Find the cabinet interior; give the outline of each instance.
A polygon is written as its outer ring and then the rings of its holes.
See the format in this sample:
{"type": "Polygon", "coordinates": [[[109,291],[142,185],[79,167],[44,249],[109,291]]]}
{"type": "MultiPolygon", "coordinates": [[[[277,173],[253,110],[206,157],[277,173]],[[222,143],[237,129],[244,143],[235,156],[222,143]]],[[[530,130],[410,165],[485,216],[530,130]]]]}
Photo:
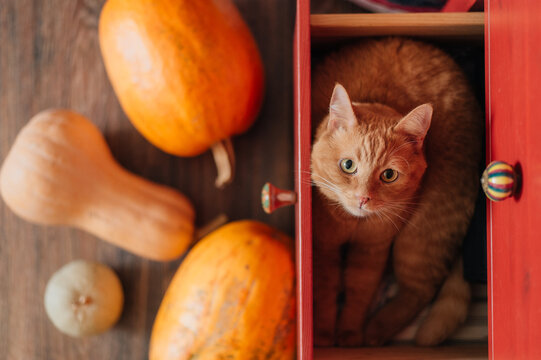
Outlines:
{"type": "MultiPolygon", "coordinates": [[[[342,45],[363,37],[404,36],[431,42],[452,56],[463,69],[469,79],[481,108],[484,108],[485,100],[484,85],[484,13],[469,13],[379,14],[314,14],[310,16],[311,58],[312,65],[316,64],[325,54],[342,45]]],[[[401,333],[392,345],[380,348],[360,348],[356,349],[334,348],[314,348],[314,360],[398,359],[488,359],[487,295],[486,290],[486,249],[486,217],[484,196],[481,191],[474,220],[468,237],[465,241],[465,252],[469,252],[469,270],[466,265],[465,272],[470,281],[475,282],[471,309],[467,322],[457,334],[443,346],[431,348],[415,347],[411,341],[416,328],[415,323],[401,333]]]]}

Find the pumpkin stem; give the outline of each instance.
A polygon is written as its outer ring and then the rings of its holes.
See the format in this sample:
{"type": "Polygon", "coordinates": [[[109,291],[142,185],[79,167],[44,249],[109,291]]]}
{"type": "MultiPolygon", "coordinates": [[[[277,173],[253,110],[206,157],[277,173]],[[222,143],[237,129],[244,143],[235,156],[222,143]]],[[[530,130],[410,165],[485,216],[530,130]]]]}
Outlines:
{"type": "Polygon", "coordinates": [[[229,221],[228,216],[222,213],[212,220],[206,224],[196,230],[195,235],[195,239],[198,240],[204,237],[210,233],[223,225],[229,221]]]}
{"type": "Polygon", "coordinates": [[[228,184],[232,182],[234,174],[235,164],[235,157],[231,139],[227,138],[214,144],[212,147],[212,151],[216,165],[217,169],[217,177],[214,185],[218,188],[223,188],[228,184]]]}

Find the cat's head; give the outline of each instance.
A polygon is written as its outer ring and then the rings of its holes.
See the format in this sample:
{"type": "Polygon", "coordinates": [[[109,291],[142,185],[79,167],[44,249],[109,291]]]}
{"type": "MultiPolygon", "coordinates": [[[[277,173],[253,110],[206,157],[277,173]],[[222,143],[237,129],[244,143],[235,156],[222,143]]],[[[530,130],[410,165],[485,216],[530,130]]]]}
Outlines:
{"type": "Polygon", "coordinates": [[[377,213],[381,217],[397,213],[413,204],[415,195],[420,186],[427,165],[423,149],[424,140],[431,123],[432,107],[428,104],[420,105],[404,116],[386,105],[371,103],[352,103],[343,85],[337,84],[332,94],[328,116],[318,130],[312,152],[312,181],[331,202],[340,206],[353,216],[366,217],[377,213]]]}

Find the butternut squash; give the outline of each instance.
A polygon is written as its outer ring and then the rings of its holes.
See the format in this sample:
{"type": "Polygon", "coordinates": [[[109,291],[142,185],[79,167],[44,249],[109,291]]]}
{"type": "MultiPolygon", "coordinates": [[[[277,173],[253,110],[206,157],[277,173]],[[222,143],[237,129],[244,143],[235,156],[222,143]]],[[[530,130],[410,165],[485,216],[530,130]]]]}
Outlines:
{"type": "Polygon", "coordinates": [[[280,232],[262,223],[247,220],[227,224],[202,239],[190,252],[177,271],[163,299],[153,327],[150,344],[150,360],[186,360],[190,359],[207,360],[225,359],[248,360],[289,360],[295,358],[295,270],[291,250],[292,240],[280,232]]]}
{"type": "Polygon", "coordinates": [[[49,225],[70,225],[87,231],[109,242],[143,257],[162,261],[174,259],[183,254],[192,241],[194,229],[194,210],[189,200],[177,191],[151,182],[128,172],[116,163],[103,137],[95,125],[81,115],[67,110],[49,110],[37,114],[19,133],[0,171],[0,194],[11,210],[28,221],[49,225]]]}
{"type": "Polygon", "coordinates": [[[229,137],[247,131],[254,121],[262,103],[264,82],[263,66],[257,46],[248,28],[231,0],[108,0],[102,10],[99,23],[99,35],[100,47],[107,73],[122,107],[133,125],[153,144],[164,151],[179,156],[194,156],[212,148],[218,170],[216,185],[221,188],[233,178],[234,155],[229,137]]]}

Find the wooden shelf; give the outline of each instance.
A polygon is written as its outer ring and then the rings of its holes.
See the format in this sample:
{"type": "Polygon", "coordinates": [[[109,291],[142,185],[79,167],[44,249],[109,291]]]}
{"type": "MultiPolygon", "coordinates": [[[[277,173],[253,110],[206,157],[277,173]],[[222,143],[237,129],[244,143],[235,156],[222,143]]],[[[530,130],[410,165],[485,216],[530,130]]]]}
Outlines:
{"type": "Polygon", "coordinates": [[[424,360],[483,360],[488,359],[488,346],[485,342],[484,344],[466,344],[428,348],[409,346],[393,346],[378,348],[360,348],[356,349],[338,348],[318,348],[314,349],[314,360],[424,360]]]}
{"type": "Polygon", "coordinates": [[[482,41],[484,37],[484,12],[472,12],[470,13],[401,13],[379,14],[314,14],[310,16],[311,35],[313,40],[324,42],[363,36],[406,36],[455,40],[469,40],[482,41]]]}

